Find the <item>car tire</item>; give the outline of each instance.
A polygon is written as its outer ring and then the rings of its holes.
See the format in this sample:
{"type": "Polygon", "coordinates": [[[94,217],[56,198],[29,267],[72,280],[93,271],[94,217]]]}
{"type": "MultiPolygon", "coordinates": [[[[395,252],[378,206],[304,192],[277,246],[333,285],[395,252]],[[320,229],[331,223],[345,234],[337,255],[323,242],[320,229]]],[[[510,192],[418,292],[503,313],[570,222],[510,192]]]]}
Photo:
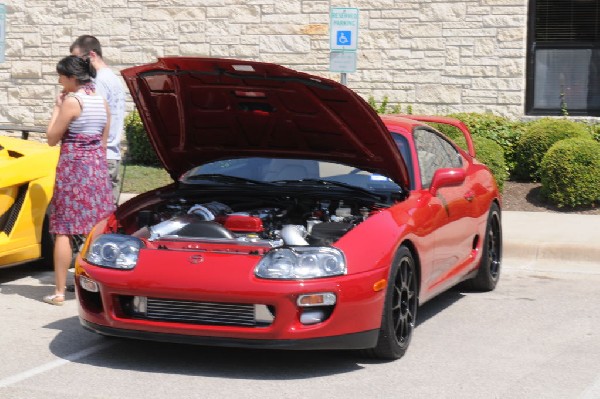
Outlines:
{"type": "Polygon", "coordinates": [[[39,261],[43,268],[53,270],[54,268],[53,254],[54,252],[54,236],[50,233],[49,228],[49,214],[44,219],[42,228],[41,247],[41,257],[40,261],[39,261]]]}
{"type": "Polygon", "coordinates": [[[494,290],[499,280],[500,276],[502,252],[502,235],[500,209],[496,203],[493,203],[490,208],[487,221],[486,228],[485,237],[482,249],[482,256],[479,264],[477,273],[472,279],[465,281],[465,288],[476,291],[486,292],[494,290]]]}
{"type": "Polygon", "coordinates": [[[74,268],[75,266],[75,262],[77,257],[81,251],[85,242],[86,236],[84,235],[74,235],[71,237],[72,251],[72,260],[70,265],[69,268],[74,268]]]}
{"type": "Polygon", "coordinates": [[[412,254],[407,247],[402,246],[399,250],[392,265],[388,282],[381,325],[376,347],[366,350],[366,354],[374,358],[386,360],[395,360],[401,358],[408,348],[415,326],[418,301],[418,289],[416,265],[412,254]]]}

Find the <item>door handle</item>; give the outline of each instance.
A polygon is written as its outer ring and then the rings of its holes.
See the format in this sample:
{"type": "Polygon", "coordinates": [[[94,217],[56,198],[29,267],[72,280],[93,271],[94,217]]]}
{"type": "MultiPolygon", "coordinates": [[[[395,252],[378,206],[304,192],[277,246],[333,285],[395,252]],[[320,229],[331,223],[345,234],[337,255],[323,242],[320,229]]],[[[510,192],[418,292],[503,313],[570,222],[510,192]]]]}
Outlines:
{"type": "Polygon", "coordinates": [[[469,192],[465,193],[464,197],[467,201],[471,202],[474,198],[475,197],[475,193],[472,191],[467,191],[469,192]]]}

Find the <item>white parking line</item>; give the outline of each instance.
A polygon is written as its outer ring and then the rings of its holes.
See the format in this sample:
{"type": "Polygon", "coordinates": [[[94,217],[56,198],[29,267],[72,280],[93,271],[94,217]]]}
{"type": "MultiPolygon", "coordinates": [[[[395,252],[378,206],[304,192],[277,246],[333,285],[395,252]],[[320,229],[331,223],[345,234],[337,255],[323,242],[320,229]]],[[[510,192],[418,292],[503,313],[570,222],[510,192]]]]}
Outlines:
{"type": "Polygon", "coordinates": [[[103,343],[96,345],[75,353],[56,360],[31,369],[23,372],[0,380],[0,388],[6,387],[53,369],[61,366],[65,364],[79,359],[100,351],[114,344],[114,342],[103,342],[103,343]]]}
{"type": "Polygon", "coordinates": [[[582,394],[579,399],[595,399],[600,398],[600,375],[598,375],[598,376],[594,382],[589,386],[587,388],[582,394]]]}

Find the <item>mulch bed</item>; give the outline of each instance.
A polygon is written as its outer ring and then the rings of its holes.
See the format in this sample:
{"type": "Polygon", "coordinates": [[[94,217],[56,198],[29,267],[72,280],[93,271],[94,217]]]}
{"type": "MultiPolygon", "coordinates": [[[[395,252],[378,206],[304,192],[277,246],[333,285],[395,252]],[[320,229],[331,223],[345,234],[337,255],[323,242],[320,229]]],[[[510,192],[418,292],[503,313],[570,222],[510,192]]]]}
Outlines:
{"type": "Polygon", "coordinates": [[[504,190],[502,196],[503,210],[512,211],[547,212],[554,212],[572,214],[581,214],[600,215],[600,207],[560,208],[554,206],[546,203],[541,196],[541,183],[525,183],[510,181],[504,183],[504,190]]]}

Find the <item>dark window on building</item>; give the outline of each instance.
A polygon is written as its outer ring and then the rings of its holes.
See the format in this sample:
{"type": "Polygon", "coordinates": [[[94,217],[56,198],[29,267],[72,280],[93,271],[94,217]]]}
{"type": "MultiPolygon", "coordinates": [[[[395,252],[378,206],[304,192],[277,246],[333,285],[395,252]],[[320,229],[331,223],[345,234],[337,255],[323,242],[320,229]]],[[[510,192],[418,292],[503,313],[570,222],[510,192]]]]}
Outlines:
{"type": "Polygon", "coordinates": [[[533,115],[583,115],[600,116],[600,0],[531,0],[529,20],[529,49],[528,56],[526,113],[533,115]]]}

